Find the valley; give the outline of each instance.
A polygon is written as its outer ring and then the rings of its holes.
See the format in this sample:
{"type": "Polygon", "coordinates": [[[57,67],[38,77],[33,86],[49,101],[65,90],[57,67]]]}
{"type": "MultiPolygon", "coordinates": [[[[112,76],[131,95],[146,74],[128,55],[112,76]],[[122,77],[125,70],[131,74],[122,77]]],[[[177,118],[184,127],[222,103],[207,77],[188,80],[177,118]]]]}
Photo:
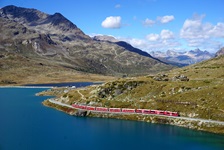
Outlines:
{"type": "Polygon", "coordinates": [[[11,5],[0,9],[0,85],[22,85],[27,84],[50,83],[97,81],[103,82],[103,84],[80,88],[75,89],[71,88],[52,88],[37,95],[46,95],[55,96],[55,103],[49,100],[45,100],[43,104],[70,114],[76,114],[77,110],[65,107],[75,104],[87,105],[94,107],[119,108],[144,109],[178,112],[182,118],[169,118],[162,116],[140,116],[135,114],[127,115],[101,114],[87,111],[87,116],[135,120],[156,123],[170,124],[189,128],[217,133],[224,133],[224,129],[223,125],[204,122],[199,120],[212,120],[222,122],[224,121],[224,85],[224,57],[222,48],[214,55],[198,49],[191,51],[184,56],[181,54],[175,54],[169,50],[170,55],[176,56],[170,59],[164,58],[157,58],[123,41],[119,41],[107,36],[96,36],[92,38],[85,33],[60,13],[56,13],[52,15],[44,13],[39,10],[19,7],[11,5]],[[189,55],[195,58],[194,62],[188,57],[189,55]],[[183,118],[192,118],[187,120],[183,118]]]}

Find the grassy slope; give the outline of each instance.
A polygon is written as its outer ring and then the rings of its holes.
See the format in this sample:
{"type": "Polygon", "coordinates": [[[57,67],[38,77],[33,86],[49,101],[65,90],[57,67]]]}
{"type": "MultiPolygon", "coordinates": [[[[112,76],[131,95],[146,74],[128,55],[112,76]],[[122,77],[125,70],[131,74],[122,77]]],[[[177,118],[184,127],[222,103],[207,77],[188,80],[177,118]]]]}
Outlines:
{"type": "Polygon", "coordinates": [[[24,84],[46,83],[70,82],[85,81],[106,81],[114,79],[114,77],[92,74],[84,73],[76,71],[73,69],[62,67],[63,64],[58,64],[54,62],[43,60],[39,58],[35,59],[36,60],[33,59],[12,53],[11,54],[7,53],[4,53],[4,57],[0,58],[0,85],[19,84],[19,85],[24,84]]]}
{"type": "MultiPolygon", "coordinates": [[[[181,116],[186,116],[200,118],[219,120],[224,121],[224,76],[224,55],[201,63],[183,68],[173,70],[167,73],[169,78],[171,78],[176,75],[183,74],[189,77],[190,81],[156,81],[150,76],[132,78],[120,79],[109,82],[99,86],[93,86],[83,89],[79,89],[71,90],[67,93],[62,92],[57,95],[59,97],[63,97],[66,103],[72,103],[77,102],[95,106],[118,107],[141,108],[167,110],[180,112],[181,116]]],[[[54,93],[54,90],[50,91],[54,93]]]]}

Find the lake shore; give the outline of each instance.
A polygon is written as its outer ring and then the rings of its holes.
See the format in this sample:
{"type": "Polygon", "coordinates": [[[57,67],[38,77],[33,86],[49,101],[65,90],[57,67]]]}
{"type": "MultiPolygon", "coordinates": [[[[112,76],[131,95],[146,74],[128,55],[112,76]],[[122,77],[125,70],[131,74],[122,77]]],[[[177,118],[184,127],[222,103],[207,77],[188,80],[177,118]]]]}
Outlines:
{"type": "Polygon", "coordinates": [[[162,116],[156,115],[151,115],[133,114],[129,114],[109,113],[98,112],[86,111],[81,111],[85,114],[84,116],[81,112],[81,115],[78,109],[73,108],[50,102],[49,100],[45,100],[42,104],[47,107],[53,108],[63,112],[70,115],[76,116],[93,117],[102,118],[106,118],[121,119],[126,120],[141,121],[151,123],[165,124],[177,126],[191,129],[200,131],[204,131],[219,134],[224,134],[224,125],[214,121],[209,122],[209,120],[198,119],[198,120],[194,118],[189,118],[183,117],[185,118],[177,117],[162,116]]]}
{"type": "Polygon", "coordinates": [[[16,86],[18,85],[13,86],[9,86],[5,85],[7,86],[0,86],[0,88],[41,88],[45,89],[50,88],[54,88],[50,86],[49,87],[47,86],[16,86]]]}
{"type": "Polygon", "coordinates": [[[58,83],[77,82],[101,82],[112,81],[118,78],[117,77],[100,75],[96,74],[92,74],[74,73],[68,72],[70,73],[65,72],[65,73],[58,74],[48,75],[35,75],[23,77],[17,77],[13,76],[13,73],[1,77],[0,80],[0,86],[22,86],[28,84],[43,84],[58,83]]]}

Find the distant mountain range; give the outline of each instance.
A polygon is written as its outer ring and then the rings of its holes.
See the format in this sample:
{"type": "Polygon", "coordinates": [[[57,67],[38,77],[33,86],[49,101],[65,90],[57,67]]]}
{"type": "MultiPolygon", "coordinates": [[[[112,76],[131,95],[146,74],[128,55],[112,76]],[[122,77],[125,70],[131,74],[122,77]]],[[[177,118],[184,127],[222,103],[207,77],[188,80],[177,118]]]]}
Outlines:
{"type": "Polygon", "coordinates": [[[210,53],[207,51],[202,51],[199,49],[194,49],[196,50],[192,50],[185,52],[178,52],[170,50],[169,50],[165,52],[157,51],[153,51],[149,53],[154,57],[159,59],[170,64],[176,65],[179,66],[184,66],[197,63],[202,61],[205,60],[212,58],[216,55],[212,53],[210,53]]]}
{"type": "MultiPolygon", "coordinates": [[[[2,72],[7,70],[5,63],[10,53],[11,54],[35,61],[42,64],[49,64],[53,66],[58,66],[71,69],[77,71],[107,75],[113,75],[115,76],[125,74],[136,75],[154,73],[171,69],[173,66],[167,64],[138,49],[137,49],[126,43],[118,41],[114,42],[109,42],[105,40],[93,39],[87,35],[79,28],[60,13],[56,13],[52,15],[47,14],[35,9],[22,8],[10,5],[0,9],[0,55],[4,58],[0,67],[2,72]]],[[[9,67],[13,69],[13,66],[9,67]]]]}
{"type": "Polygon", "coordinates": [[[207,51],[202,51],[199,49],[192,50],[185,52],[178,52],[170,50],[169,50],[165,52],[157,51],[152,51],[149,53],[146,52],[132,46],[126,42],[117,40],[117,39],[112,36],[104,35],[97,35],[99,36],[94,36],[93,39],[99,41],[104,41],[114,43],[127,49],[132,52],[134,52],[147,57],[153,57],[156,59],[168,64],[172,64],[172,65],[181,67],[197,63],[214,57],[216,55],[212,53],[210,53],[207,51]]]}

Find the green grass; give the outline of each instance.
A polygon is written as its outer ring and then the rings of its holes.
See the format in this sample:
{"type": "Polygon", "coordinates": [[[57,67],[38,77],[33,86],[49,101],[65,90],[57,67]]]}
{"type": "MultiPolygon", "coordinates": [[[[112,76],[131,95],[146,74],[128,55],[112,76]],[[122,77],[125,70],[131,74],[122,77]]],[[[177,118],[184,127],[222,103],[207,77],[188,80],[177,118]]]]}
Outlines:
{"type": "Polygon", "coordinates": [[[68,95],[69,99],[69,103],[85,103],[89,105],[97,106],[129,108],[135,108],[156,109],[172,111],[177,111],[183,116],[195,117],[200,118],[218,120],[224,121],[224,82],[223,78],[224,74],[223,68],[224,56],[217,58],[194,65],[183,68],[177,69],[167,72],[168,78],[172,78],[173,76],[183,74],[188,77],[191,81],[154,81],[152,76],[147,76],[128,78],[122,78],[114,81],[108,82],[98,86],[88,87],[84,89],[76,89],[69,91],[68,95]],[[84,99],[77,91],[77,90],[84,95],[84,99]],[[198,73],[193,72],[197,70],[198,73]]]}

